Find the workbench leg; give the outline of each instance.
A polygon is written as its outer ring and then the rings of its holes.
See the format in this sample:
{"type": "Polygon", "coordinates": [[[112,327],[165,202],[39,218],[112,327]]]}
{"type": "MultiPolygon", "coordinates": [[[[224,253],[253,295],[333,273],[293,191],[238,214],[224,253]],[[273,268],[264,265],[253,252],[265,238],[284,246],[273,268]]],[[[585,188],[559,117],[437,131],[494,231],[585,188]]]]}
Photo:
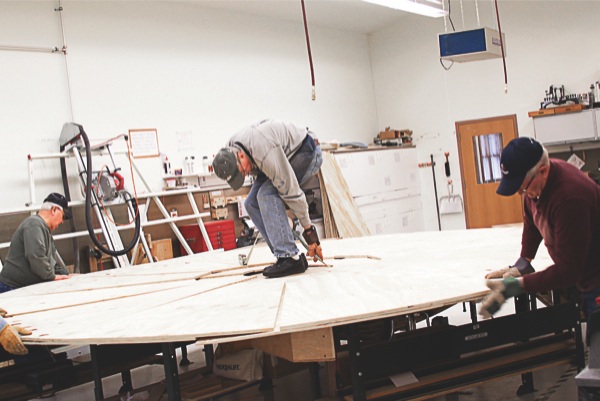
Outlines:
{"type": "Polygon", "coordinates": [[[551,295],[552,293],[552,303],[553,305],[557,305],[561,303],[561,300],[560,291],[556,290],[552,290],[551,295]]]}
{"type": "MultiPolygon", "coordinates": [[[[576,355],[575,360],[578,373],[585,368],[585,344],[583,343],[582,330],[582,325],[580,313],[581,313],[581,304],[573,300],[579,299],[579,293],[572,287],[566,297],[574,303],[576,316],[575,334],[576,348],[576,355]]],[[[558,290],[552,290],[552,301],[555,306],[561,303],[561,292],[558,290]]]]}
{"type": "Polygon", "coordinates": [[[327,388],[325,396],[329,398],[333,398],[337,396],[337,375],[336,362],[325,362],[325,366],[327,377],[327,388]]]}
{"type": "Polygon", "coordinates": [[[162,346],[163,362],[164,366],[166,383],[167,387],[168,401],[181,401],[181,396],[177,364],[175,349],[174,345],[171,343],[163,343],[162,346]]]}
{"type": "Polygon", "coordinates": [[[104,399],[103,390],[102,379],[100,371],[100,368],[98,360],[98,345],[90,345],[91,366],[92,370],[92,374],[94,385],[94,392],[95,400],[98,401],[104,399]]]}
{"type": "Polygon", "coordinates": [[[273,379],[269,377],[263,377],[259,385],[259,390],[261,393],[268,394],[272,399],[272,391],[274,386],[273,383],[273,379]]]}
{"type": "Polygon", "coordinates": [[[205,362],[206,366],[211,368],[211,372],[213,367],[214,359],[214,348],[212,344],[208,344],[204,345],[205,362]]]}
{"type": "Polygon", "coordinates": [[[366,401],[366,393],[362,368],[360,342],[354,324],[349,327],[348,339],[349,357],[351,369],[353,394],[353,401],[366,401]]]}
{"type": "Polygon", "coordinates": [[[183,366],[188,366],[192,363],[191,362],[188,358],[187,345],[183,345],[182,347],[181,345],[181,360],[179,364],[179,366],[185,367],[183,366]]]}
{"type": "MultiPolygon", "coordinates": [[[[521,374],[521,381],[522,383],[517,390],[516,394],[521,395],[533,393],[535,390],[534,385],[533,372],[529,372],[521,374]]],[[[530,294],[522,294],[524,295],[517,296],[514,301],[515,305],[515,311],[517,314],[527,312],[531,310],[530,298],[530,294]]]]}
{"type": "Polygon", "coordinates": [[[310,380],[311,390],[312,399],[315,400],[321,398],[321,385],[320,381],[319,372],[320,368],[318,362],[314,362],[309,365],[310,380]]]}
{"type": "Polygon", "coordinates": [[[122,386],[119,391],[119,394],[124,394],[133,390],[131,372],[132,371],[129,370],[121,372],[122,384],[122,386]]]}
{"type": "Polygon", "coordinates": [[[525,394],[529,394],[534,392],[535,391],[533,378],[533,374],[532,372],[529,372],[521,374],[521,379],[522,383],[517,390],[516,394],[520,396],[525,394]]]}
{"type": "Polygon", "coordinates": [[[537,305],[537,301],[538,299],[536,295],[535,294],[531,294],[533,295],[530,295],[530,310],[533,311],[537,310],[538,309],[537,305]]]}
{"type": "Polygon", "coordinates": [[[584,369],[586,364],[585,359],[585,350],[586,346],[583,341],[582,330],[582,323],[580,317],[580,306],[577,302],[575,305],[576,321],[575,329],[576,351],[576,359],[577,371],[580,372],[584,369]]]}
{"type": "Polygon", "coordinates": [[[474,324],[478,322],[478,318],[476,306],[476,303],[470,300],[469,305],[471,321],[474,324]]]}

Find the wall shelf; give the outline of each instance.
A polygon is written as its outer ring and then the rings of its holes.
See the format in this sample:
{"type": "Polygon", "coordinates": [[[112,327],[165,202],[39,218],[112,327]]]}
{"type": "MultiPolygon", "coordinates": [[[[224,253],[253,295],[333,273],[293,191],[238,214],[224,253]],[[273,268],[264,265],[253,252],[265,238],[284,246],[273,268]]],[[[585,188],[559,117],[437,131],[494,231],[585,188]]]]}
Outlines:
{"type": "Polygon", "coordinates": [[[547,146],[561,145],[597,141],[600,136],[599,127],[600,113],[600,109],[589,109],[580,111],[562,113],[539,116],[533,115],[534,130],[536,139],[547,146]]]}

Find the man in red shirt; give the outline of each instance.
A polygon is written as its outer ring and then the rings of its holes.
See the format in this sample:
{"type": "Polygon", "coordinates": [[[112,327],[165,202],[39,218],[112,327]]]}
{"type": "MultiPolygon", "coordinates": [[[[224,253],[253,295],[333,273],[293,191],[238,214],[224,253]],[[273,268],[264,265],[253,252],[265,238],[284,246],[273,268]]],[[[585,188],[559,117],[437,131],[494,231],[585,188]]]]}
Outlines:
{"type": "Polygon", "coordinates": [[[488,274],[487,278],[504,278],[500,280],[489,280],[485,282],[492,291],[482,304],[479,313],[488,318],[497,312],[506,299],[526,292],[531,293],[576,286],[583,295],[584,309],[588,318],[596,306],[596,298],[600,296],[600,187],[584,173],[565,161],[549,158],[547,150],[538,142],[531,138],[523,137],[512,140],[501,153],[502,178],[496,193],[503,196],[524,195],[522,245],[520,257],[515,266],[488,274]],[[536,273],[530,263],[543,239],[554,264],[536,273]]]}

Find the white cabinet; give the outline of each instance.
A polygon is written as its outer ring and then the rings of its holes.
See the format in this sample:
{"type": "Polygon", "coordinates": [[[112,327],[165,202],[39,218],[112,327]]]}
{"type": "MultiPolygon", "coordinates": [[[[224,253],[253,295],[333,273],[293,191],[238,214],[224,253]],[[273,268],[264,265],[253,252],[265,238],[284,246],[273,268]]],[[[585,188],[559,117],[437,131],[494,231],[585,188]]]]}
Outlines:
{"type": "Polygon", "coordinates": [[[373,235],[406,232],[422,231],[424,227],[420,189],[417,156],[416,148],[384,148],[378,149],[335,153],[335,157],[346,180],[351,194],[367,225],[373,235]]]}
{"type": "Polygon", "coordinates": [[[591,141],[599,139],[598,124],[600,120],[599,110],[593,109],[577,112],[533,117],[534,128],[536,139],[545,145],[552,145],[579,142],[591,141]]]}
{"type": "Polygon", "coordinates": [[[366,195],[355,199],[357,206],[361,213],[370,232],[374,235],[404,232],[424,231],[424,222],[420,195],[408,195],[400,191],[379,194],[371,195],[366,195]]]}
{"type": "Polygon", "coordinates": [[[401,190],[419,194],[420,190],[418,176],[418,166],[416,148],[390,148],[388,149],[335,153],[335,157],[348,184],[351,194],[355,197],[386,192],[401,190]]]}

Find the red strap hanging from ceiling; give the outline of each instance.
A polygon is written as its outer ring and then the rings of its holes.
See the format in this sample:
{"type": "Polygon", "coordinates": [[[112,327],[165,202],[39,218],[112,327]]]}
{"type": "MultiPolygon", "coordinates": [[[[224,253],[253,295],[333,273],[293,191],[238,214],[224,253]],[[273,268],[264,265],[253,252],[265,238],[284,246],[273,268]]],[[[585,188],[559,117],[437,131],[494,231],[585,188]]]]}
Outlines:
{"type": "Polygon", "coordinates": [[[302,9],[303,17],[307,46],[310,68],[311,72],[312,92],[312,100],[314,101],[316,97],[315,90],[315,81],[313,64],[310,43],[309,34],[308,30],[306,14],[304,0],[301,0],[302,9]]]}
{"type": "Polygon", "coordinates": [[[505,92],[506,94],[508,90],[507,77],[506,61],[505,58],[504,45],[502,32],[500,24],[500,21],[498,9],[498,4],[497,0],[495,0],[496,17],[497,19],[498,28],[500,40],[501,51],[502,55],[504,72],[505,86],[505,92]]]}

